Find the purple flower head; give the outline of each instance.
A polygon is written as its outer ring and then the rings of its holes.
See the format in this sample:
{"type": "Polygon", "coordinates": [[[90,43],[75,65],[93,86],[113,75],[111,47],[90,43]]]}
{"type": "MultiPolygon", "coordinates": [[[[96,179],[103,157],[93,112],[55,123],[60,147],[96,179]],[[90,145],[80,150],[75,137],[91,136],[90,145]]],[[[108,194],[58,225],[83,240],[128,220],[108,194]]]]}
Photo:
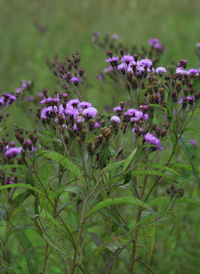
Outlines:
{"type": "Polygon", "coordinates": [[[120,37],[116,34],[113,34],[112,37],[114,40],[118,40],[119,38],[120,37]]]}
{"type": "Polygon", "coordinates": [[[161,52],[165,50],[164,46],[159,42],[157,44],[156,42],[153,46],[154,50],[155,48],[156,50],[161,52]]]}
{"type": "Polygon", "coordinates": [[[196,46],[198,48],[200,48],[200,43],[197,43],[196,46]]]}
{"type": "Polygon", "coordinates": [[[190,68],[192,69],[188,70],[189,75],[193,75],[192,74],[196,76],[200,75],[199,74],[199,70],[198,69],[190,68]]]}
{"type": "Polygon", "coordinates": [[[118,67],[118,70],[122,70],[126,71],[128,67],[129,66],[125,63],[120,63],[122,64],[118,65],[117,69],[118,67]]]}
{"type": "Polygon", "coordinates": [[[74,119],[78,117],[79,115],[79,110],[77,109],[75,109],[71,106],[67,106],[65,110],[65,114],[68,116],[75,118],[74,119]]]}
{"type": "Polygon", "coordinates": [[[195,139],[191,139],[189,140],[190,142],[193,146],[197,146],[198,144],[198,143],[195,139]]]}
{"type": "Polygon", "coordinates": [[[106,59],[106,62],[111,64],[111,66],[115,65],[114,66],[116,65],[116,67],[119,59],[119,57],[118,56],[114,57],[110,57],[109,59],[106,59]]]}
{"type": "Polygon", "coordinates": [[[158,73],[161,77],[163,73],[167,73],[167,70],[163,67],[160,67],[156,68],[156,73],[158,73]]]}
{"type": "Polygon", "coordinates": [[[93,125],[94,128],[99,128],[99,123],[96,121],[93,125]]]}
{"type": "Polygon", "coordinates": [[[182,67],[178,67],[177,69],[176,67],[176,73],[182,75],[188,75],[189,74],[188,71],[187,71],[183,68],[182,67]]]}
{"type": "Polygon", "coordinates": [[[139,66],[148,67],[146,68],[151,68],[153,64],[151,60],[147,58],[143,59],[141,59],[138,63],[139,66]]]}
{"type": "Polygon", "coordinates": [[[144,136],[144,140],[150,143],[151,144],[155,145],[157,149],[162,150],[163,148],[161,144],[159,139],[151,134],[152,133],[148,133],[144,136]]]}
{"type": "Polygon", "coordinates": [[[179,101],[180,105],[181,104],[184,102],[190,103],[195,101],[195,100],[194,96],[186,96],[188,97],[181,98],[179,101]]]}
{"type": "Polygon", "coordinates": [[[85,120],[84,117],[80,116],[79,115],[76,119],[76,123],[84,123],[85,120]]]}
{"type": "Polygon", "coordinates": [[[110,66],[102,71],[105,73],[109,73],[107,72],[113,71],[113,67],[110,65],[110,66]]]}
{"type": "Polygon", "coordinates": [[[159,40],[157,38],[152,38],[148,40],[148,44],[151,46],[156,45],[154,44],[159,43],[159,40]]]}
{"type": "Polygon", "coordinates": [[[124,63],[136,62],[134,60],[134,57],[130,55],[125,55],[121,58],[121,62],[124,63]]]}
{"type": "Polygon", "coordinates": [[[58,108],[55,106],[51,107],[53,106],[48,106],[50,107],[46,107],[42,110],[41,114],[41,118],[44,119],[49,119],[49,117],[47,117],[51,114],[50,113],[56,114],[58,112],[58,108]]]}
{"type": "Polygon", "coordinates": [[[70,80],[72,83],[77,84],[80,82],[81,82],[81,78],[77,77],[72,77],[70,80]]]}
{"type": "Polygon", "coordinates": [[[115,112],[120,114],[123,110],[121,107],[122,106],[116,106],[118,107],[114,107],[113,110],[115,112]]]}
{"type": "Polygon", "coordinates": [[[74,108],[78,107],[78,106],[80,102],[78,99],[72,99],[68,102],[68,106],[72,106],[74,108]]]}
{"type": "Polygon", "coordinates": [[[142,66],[137,66],[136,69],[136,73],[139,77],[140,76],[145,72],[145,68],[142,66]]]}
{"type": "Polygon", "coordinates": [[[104,80],[103,79],[103,75],[102,74],[98,75],[99,82],[100,81],[104,80]]]}
{"type": "Polygon", "coordinates": [[[88,102],[80,102],[78,107],[81,109],[85,109],[93,106],[92,105],[92,104],[88,102]]]}
{"type": "Polygon", "coordinates": [[[82,111],[83,115],[87,116],[89,118],[94,118],[96,116],[97,112],[98,112],[96,108],[92,107],[88,107],[90,108],[87,108],[82,111]]]}
{"type": "Polygon", "coordinates": [[[8,148],[6,152],[5,153],[5,157],[7,158],[11,158],[15,157],[19,154],[21,153],[22,147],[11,147],[13,148],[8,148]]]}
{"type": "Polygon", "coordinates": [[[111,120],[111,123],[113,121],[118,124],[119,124],[121,120],[120,119],[118,116],[112,116],[110,120],[111,120]]]}
{"type": "Polygon", "coordinates": [[[7,93],[5,93],[3,94],[4,98],[4,106],[7,106],[15,101],[16,101],[16,97],[11,94],[7,93]]]}

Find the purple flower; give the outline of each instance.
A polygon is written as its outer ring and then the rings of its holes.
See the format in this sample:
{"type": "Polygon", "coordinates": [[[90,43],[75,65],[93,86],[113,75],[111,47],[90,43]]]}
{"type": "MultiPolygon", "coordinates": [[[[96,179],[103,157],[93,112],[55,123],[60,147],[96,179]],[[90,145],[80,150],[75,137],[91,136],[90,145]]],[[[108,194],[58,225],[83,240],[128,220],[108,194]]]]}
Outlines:
{"type": "Polygon", "coordinates": [[[65,110],[65,114],[69,116],[74,118],[74,119],[78,117],[79,116],[79,112],[76,108],[75,110],[72,106],[67,106],[65,110]]]}
{"type": "Polygon", "coordinates": [[[110,65],[110,66],[102,71],[105,73],[107,73],[113,70],[113,67],[110,65]]]}
{"type": "Polygon", "coordinates": [[[194,101],[195,101],[195,100],[194,96],[186,96],[188,97],[181,98],[179,101],[180,105],[181,104],[184,102],[190,103],[194,101]]]}
{"type": "Polygon", "coordinates": [[[103,75],[101,73],[99,76],[98,74],[98,78],[101,82],[103,79],[103,75]]]}
{"type": "Polygon", "coordinates": [[[113,121],[118,124],[119,124],[121,120],[120,119],[118,116],[112,116],[110,120],[111,120],[111,123],[113,121]]]}
{"type": "Polygon", "coordinates": [[[85,109],[93,106],[92,105],[92,104],[88,102],[80,102],[78,106],[80,109],[85,109]]]}
{"type": "Polygon", "coordinates": [[[154,44],[159,43],[159,40],[157,38],[152,38],[148,40],[148,44],[151,46],[156,45],[154,44]]]}
{"type": "Polygon", "coordinates": [[[157,149],[162,150],[163,148],[161,144],[159,139],[151,134],[149,133],[148,133],[144,136],[144,140],[145,140],[151,144],[155,145],[157,149]]]}
{"type": "Polygon", "coordinates": [[[50,113],[55,113],[55,115],[58,111],[58,108],[55,106],[51,107],[53,106],[48,106],[50,107],[46,107],[42,110],[41,114],[41,118],[44,119],[49,119],[49,117],[48,117],[50,113]]]}
{"type": "Polygon", "coordinates": [[[163,67],[160,67],[156,68],[156,73],[158,73],[161,77],[162,75],[162,74],[167,72],[167,70],[163,67]]]}
{"type": "Polygon", "coordinates": [[[92,107],[88,107],[90,108],[87,108],[82,111],[83,115],[87,116],[89,118],[94,118],[96,116],[97,112],[98,112],[96,108],[92,107]]]}
{"type": "Polygon", "coordinates": [[[190,68],[192,69],[188,70],[189,75],[193,75],[191,74],[198,76],[199,74],[199,70],[198,69],[190,68]]]}
{"type": "Polygon", "coordinates": [[[78,107],[78,106],[80,102],[78,99],[72,99],[68,102],[68,106],[78,107]]]}
{"type": "Polygon", "coordinates": [[[116,34],[113,34],[112,37],[114,40],[118,40],[119,38],[120,37],[116,34]]]}
{"type": "Polygon", "coordinates": [[[195,139],[191,139],[189,140],[190,142],[193,146],[197,146],[198,144],[198,143],[195,139]]]}
{"type": "Polygon", "coordinates": [[[118,65],[117,69],[118,67],[118,70],[127,70],[128,66],[126,63],[120,63],[122,64],[118,65]]]}
{"type": "Polygon", "coordinates": [[[106,62],[111,64],[112,65],[117,65],[117,63],[119,59],[119,57],[117,56],[115,57],[111,57],[108,59],[106,59],[106,62]]]}
{"type": "Polygon", "coordinates": [[[140,66],[151,68],[153,64],[151,60],[147,58],[143,59],[141,59],[138,63],[139,67],[140,66]]]}
{"type": "Polygon", "coordinates": [[[76,119],[76,123],[84,123],[85,120],[84,117],[80,116],[79,115],[76,119]]]}
{"type": "Polygon", "coordinates": [[[188,71],[187,71],[183,68],[182,67],[178,67],[177,69],[176,67],[176,73],[182,75],[188,75],[189,74],[188,71]]]}
{"type": "Polygon", "coordinates": [[[12,158],[16,156],[21,153],[22,147],[11,147],[13,148],[8,148],[6,152],[5,153],[5,157],[8,158],[12,158]]]}
{"type": "Polygon", "coordinates": [[[200,43],[197,43],[196,46],[198,48],[200,48],[200,43]]]}
{"type": "Polygon", "coordinates": [[[122,106],[116,106],[118,107],[114,107],[113,110],[115,112],[120,113],[124,110],[120,107],[122,106]]]}
{"type": "Polygon", "coordinates": [[[93,125],[94,128],[99,128],[99,123],[96,121],[93,125]]]}
{"type": "Polygon", "coordinates": [[[125,55],[121,58],[121,62],[126,63],[135,62],[134,59],[134,57],[130,55],[125,55]]]}
{"type": "Polygon", "coordinates": [[[76,84],[80,82],[81,82],[81,78],[77,77],[73,77],[69,80],[73,83],[76,84]]]}

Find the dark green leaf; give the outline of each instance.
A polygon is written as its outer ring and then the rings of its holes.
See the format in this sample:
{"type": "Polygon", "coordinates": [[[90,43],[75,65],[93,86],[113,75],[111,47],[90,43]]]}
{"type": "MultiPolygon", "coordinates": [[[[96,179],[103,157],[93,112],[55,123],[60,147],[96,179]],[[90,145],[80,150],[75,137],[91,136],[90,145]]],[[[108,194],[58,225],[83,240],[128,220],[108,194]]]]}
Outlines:
{"type": "Polygon", "coordinates": [[[70,256],[72,248],[69,244],[67,246],[67,240],[71,240],[70,235],[65,231],[63,229],[59,224],[58,221],[53,218],[46,210],[42,210],[39,215],[37,219],[39,225],[43,233],[43,238],[47,241],[50,246],[59,252],[59,253],[63,258],[68,266],[70,266],[71,262],[71,256],[70,256]]]}
{"type": "MultiPolygon", "coordinates": [[[[34,250],[30,253],[26,253],[25,256],[27,264],[29,271],[30,274],[36,274],[37,272],[38,265],[37,262],[37,256],[35,251],[34,250]]],[[[17,235],[17,236],[19,240],[21,246],[23,250],[23,252],[27,252],[25,251],[29,249],[34,247],[33,246],[31,242],[26,236],[23,232],[19,232],[18,230],[17,235]]]]}
{"type": "Polygon", "coordinates": [[[197,164],[196,155],[194,149],[194,147],[192,145],[186,138],[182,137],[179,140],[179,142],[188,160],[189,161],[193,171],[193,174],[198,184],[200,185],[200,177],[197,164]]]}
{"type": "Polygon", "coordinates": [[[153,170],[137,170],[131,173],[132,177],[139,176],[152,175],[164,177],[170,180],[175,181],[176,181],[176,180],[162,172],[160,172],[153,170]]]}
{"type": "Polygon", "coordinates": [[[12,184],[1,186],[0,185],[0,190],[11,188],[19,188],[17,187],[21,188],[25,188],[28,189],[33,190],[41,194],[42,196],[43,194],[41,191],[34,187],[30,185],[22,183],[18,183],[16,184],[12,184]]]}
{"type": "Polygon", "coordinates": [[[116,198],[113,199],[109,198],[108,199],[101,202],[100,202],[96,205],[87,213],[86,217],[89,217],[92,213],[96,212],[101,209],[105,207],[112,206],[110,205],[123,204],[133,204],[145,208],[149,209],[149,206],[141,201],[139,199],[127,196],[124,197],[116,198]]]}
{"type": "Polygon", "coordinates": [[[43,151],[42,154],[45,157],[54,161],[58,162],[60,164],[69,171],[74,174],[75,177],[83,181],[84,181],[84,179],[79,168],[78,169],[77,165],[72,162],[73,161],[64,156],[56,152],[52,151],[43,151]]]}
{"type": "Polygon", "coordinates": [[[197,92],[199,88],[200,84],[200,74],[196,79],[194,83],[193,87],[195,90],[195,92],[197,92]]]}
{"type": "Polygon", "coordinates": [[[133,151],[132,152],[125,161],[123,165],[123,173],[125,173],[131,164],[135,156],[137,149],[137,148],[133,151]]]}
{"type": "MultiPolygon", "coordinates": [[[[147,258],[147,262],[150,266],[151,262],[153,253],[155,245],[156,236],[156,232],[157,224],[155,221],[153,224],[150,224],[144,227],[144,231],[146,242],[146,248],[147,258]]],[[[154,215],[152,218],[152,219],[148,220],[151,221],[151,220],[154,221],[155,219],[154,215]]]]}

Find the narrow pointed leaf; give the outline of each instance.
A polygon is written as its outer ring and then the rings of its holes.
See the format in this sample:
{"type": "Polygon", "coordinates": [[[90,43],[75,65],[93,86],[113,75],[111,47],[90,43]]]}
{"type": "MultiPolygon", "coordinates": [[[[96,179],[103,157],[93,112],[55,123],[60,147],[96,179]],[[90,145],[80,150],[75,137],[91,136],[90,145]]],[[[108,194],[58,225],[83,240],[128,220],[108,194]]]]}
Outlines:
{"type": "Polygon", "coordinates": [[[123,204],[133,204],[137,206],[140,206],[144,208],[151,209],[148,207],[150,206],[136,198],[131,197],[127,196],[124,197],[116,198],[113,199],[109,198],[108,199],[101,202],[100,202],[91,209],[86,215],[86,217],[88,217],[92,214],[105,207],[112,206],[110,205],[123,204]]]}
{"type": "Polygon", "coordinates": [[[182,137],[179,140],[179,142],[188,160],[189,161],[193,171],[193,174],[196,180],[200,187],[200,177],[199,173],[198,168],[196,157],[194,149],[192,145],[186,138],[182,137]]]}
{"type": "MultiPolygon", "coordinates": [[[[153,253],[155,246],[156,235],[157,223],[155,222],[152,224],[148,225],[144,227],[144,231],[146,242],[146,248],[147,258],[147,262],[150,266],[151,262],[153,253]]],[[[150,218],[150,222],[152,219],[152,221],[156,219],[155,218],[154,215],[151,220],[150,218]]]]}

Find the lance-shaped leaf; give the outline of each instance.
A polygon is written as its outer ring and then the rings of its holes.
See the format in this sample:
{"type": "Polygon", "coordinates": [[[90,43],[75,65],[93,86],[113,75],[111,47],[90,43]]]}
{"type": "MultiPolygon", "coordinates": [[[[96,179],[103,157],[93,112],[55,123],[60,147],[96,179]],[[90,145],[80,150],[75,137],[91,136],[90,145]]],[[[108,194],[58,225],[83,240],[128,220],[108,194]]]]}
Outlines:
{"type": "MultiPolygon", "coordinates": [[[[155,222],[151,224],[144,227],[144,231],[146,242],[146,250],[147,258],[147,262],[150,266],[151,262],[153,253],[155,247],[156,233],[157,226],[157,222],[155,222]]],[[[155,218],[153,215],[151,219],[149,220],[154,222],[155,218]]]]}
{"type": "Polygon", "coordinates": [[[74,174],[75,177],[83,181],[84,180],[80,170],[77,166],[77,165],[72,162],[73,161],[69,159],[61,154],[58,153],[53,151],[43,151],[42,154],[45,157],[52,160],[57,162],[69,171],[74,174]]]}
{"type": "Polygon", "coordinates": [[[133,158],[134,159],[137,149],[135,149],[128,157],[125,161],[123,165],[123,173],[127,172],[126,171],[129,167],[132,162],[133,158]]]}
{"type": "Polygon", "coordinates": [[[53,218],[46,210],[42,210],[39,215],[37,219],[39,225],[43,233],[43,237],[48,243],[51,247],[58,251],[59,254],[61,255],[68,266],[70,265],[71,261],[70,252],[71,254],[71,247],[67,246],[66,244],[67,240],[71,240],[70,235],[63,231],[63,229],[58,222],[58,221],[53,218]]]}
{"type": "Polygon", "coordinates": [[[143,202],[136,198],[134,198],[130,196],[126,196],[124,197],[115,198],[113,199],[109,198],[103,201],[98,203],[98,204],[91,208],[91,209],[86,215],[86,217],[88,217],[92,214],[103,208],[113,205],[120,204],[132,204],[137,206],[141,206],[142,208],[146,208],[150,210],[151,211],[153,211],[154,210],[150,208],[149,205],[143,202]]]}
{"type": "Polygon", "coordinates": [[[101,271],[101,274],[109,274],[112,268],[113,264],[115,261],[119,256],[122,252],[132,241],[131,241],[127,243],[123,246],[116,249],[116,251],[111,254],[111,255],[106,261],[101,271]]]}
{"type": "MultiPolygon", "coordinates": [[[[163,196],[165,197],[160,197],[152,200],[148,202],[149,206],[153,207],[154,206],[162,205],[166,205],[170,203],[170,201],[169,197],[163,196]]],[[[187,204],[200,205],[200,201],[191,199],[190,198],[182,197],[180,198],[175,200],[176,203],[182,203],[187,204]]]]}
{"type": "Polygon", "coordinates": [[[176,182],[176,180],[168,175],[164,174],[166,173],[156,171],[154,170],[137,170],[131,173],[132,177],[140,176],[151,175],[159,176],[164,177],[167,179],[171,180],[176,182]]]}
{"type": "Polygon", "coordinates": [[[157,164],[146,164],[142,166],[145,167],[149,167],[155,169],[163,170],[168,171],[178,176],[180,176],[180,174],[170,167],[166,166],[167,165],[157,164]]]}
{"type": "Polygon", "coordinates": [[[179,140],[179,142],[188,160],[189,161],[193,171],[194,176],[196,180],[200,187],[200,177],[198,169],[197,160],[196,162],[196,157],[194,149],[192,145],[186,138],[182,137],[179,140]]]}
{"type": "Polygon", "coordinates": [[[20,245],[23,251],[24,253],[25,251],[25,256],[27,264],[29,271],[30,274],[34,274],[37,273],[38,264],[37,263],[37,255],[34,249],[31,253],[26,253],[26,251],[33,248],[33,246],[31,242],[26,236],[23,232],[18,232],[16,233],[19,240],[20,245]]]}
{"type": "Polygon", "coordinates": [[[196,79],[194,83],[193,87],[195,90],[195,92],[197,92],[199,88],[200,84],[200,74],[196,79]]]}
{"type": "Polygon", "coordinates": [[[16,188],[20,187],[18,188],[23,188],[33,190],[36,192],[40,193],[42,195],[44,194],[38,189],[30,185],[22,183],[18,183],[16,184],[12,184],[1,186],[0,187],[0,191],[5,189],[12,188],[16,188]]]}

